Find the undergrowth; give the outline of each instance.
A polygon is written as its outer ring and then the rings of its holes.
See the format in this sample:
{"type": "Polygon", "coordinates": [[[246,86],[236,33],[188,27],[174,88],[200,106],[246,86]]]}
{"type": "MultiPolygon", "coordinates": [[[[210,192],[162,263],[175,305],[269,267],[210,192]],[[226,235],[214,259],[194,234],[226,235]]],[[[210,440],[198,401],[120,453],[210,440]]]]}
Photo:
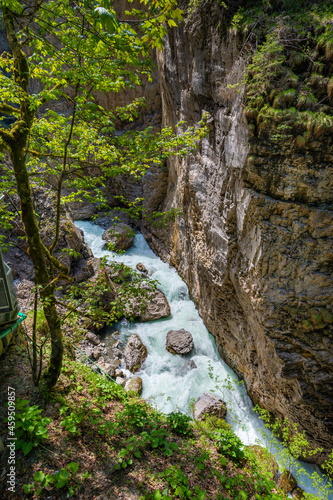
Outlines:
{"type": "Polygon", "coordinates": [[[270,468],[265,465],[271,460],[262,447],[259,454],[243,445],[231,428],[223,419],[211,416],[202,421],[195,422],[188,416],[176,411],[167,416],[133,394],[125,392],[122,387],[99,375],[86,366],[66,358],[59,386],[50,393],[44,393],[44,410],[25,401],[16,400],[17,404],[18,422],[24,421],[29,434],[23,434],[20,425],[17,430],[20,436],[30,440],[32,445],[28,451],[34,464],[23,486],[23,491],[27,498],[47,498],[59,492],[71,497],[101,494],[106,485],[100,485],[91,492],[88,479],[97,473],[107,477],[107,486],[126,484],[135,487],[141,500],[162,499],[224,500],[231,499],[242,500],[251,499],[274,500],[287,498],[277,488],[270,468]],[[84,452],[87,448],[93,455],[93,462],[85,463],[84,452]],[[53,460],[53,455],[62,459],[53,460]]]}
{"type": "MultiPolygon", "coordinates": [[[[82,458],[83,448],[94,454],[94,467],[103,470],[108,479],[108,485],[132,481],[143,499],[175,498],[208,499],[243,499],[248,498],[277,499],[285,497],[275,492],[275,484],[268,475],[259,472],[259,464],[248,455],[245,448],[229,426],[221,419],[210,417],[204,422],[194,423],[191,418],[178,412],[165,415],[131,393],[126,393],[122,387],[95,373],[88,367],[66,358],[58,387],[50,393],[44,393],[44,410],[25,401],[16,400],[19,422],[24,420],[30,434],[24,436],[33,444],[28,452],[33,464],[29,471],[21,493],[27,498],[41,497],[45,498],[56,495],[56,491],[75,497],[83,493],[89,496],[89,474],[94,473],[82,458]],[[64,457],[53,461],[60,454],[64,457]]],[[[94,495],[103,491],[96,489],[94,495]]]]}

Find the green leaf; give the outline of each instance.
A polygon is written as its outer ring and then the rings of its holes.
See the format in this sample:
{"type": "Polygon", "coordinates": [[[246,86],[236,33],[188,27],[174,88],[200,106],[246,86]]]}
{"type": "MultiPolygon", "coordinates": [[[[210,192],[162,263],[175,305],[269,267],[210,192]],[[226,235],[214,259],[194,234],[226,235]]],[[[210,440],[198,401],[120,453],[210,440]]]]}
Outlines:
{"type": "Polygon", "coordinates": [[[128,453],[128,451],[127,450],[123,448],[118,454],[118,458],[122,458],[126,456],[128,453]]]}
{"type": "Polygon", "coordinates": [[[34,483],[30,483],[32,484],[25,484],[23,485],[23,489],[25,493],[30,493],[34,487],[34,483]]]}
{"type": "Polygon", "coordinates": [[[111,34],[112,34],[116,31],[119,26],[119,23],[113,14],[111,14],[108,10],[103,7],[96,7],[95,10],[99,17],[103,27],[111,34]]]}
{"type": "Polygon", "coordinates": [[[67,466],[68,470],[72,471],[75,474],[77,472],[79,468],[79,464],[74,462],[72,462],[67,466]]]}
{"type": "Polygon", "coordinates": [[[17,13],[18,14],[22,12],[22,6],[19,2],[18,0],[1,0],[0,5],[1,7],[1,4],[5,6],[13,12],[17,13]]]}
{"type": "Polygon", "coordinates": [[[25,455],[26,455],[30,452],[33,447],[33,443],[31,442],[23,442],[22,445],[22,450],[24,454],[25,455]]]}
{"type": "Polygon", "coordinates": [[[39,472],[35,473],[34,477],[34,481],[42,482],[44,480],[45,476],[44,472],[42,471],[37,471],[39,472]]]}
{"type": "Polygon", "coordinates": [[[54,481],[54,476],[53,476],[49,474],[48,473],[45,477],[45,479],[44,483],[46,487],[50,484],[52,484],[54,481]]]}

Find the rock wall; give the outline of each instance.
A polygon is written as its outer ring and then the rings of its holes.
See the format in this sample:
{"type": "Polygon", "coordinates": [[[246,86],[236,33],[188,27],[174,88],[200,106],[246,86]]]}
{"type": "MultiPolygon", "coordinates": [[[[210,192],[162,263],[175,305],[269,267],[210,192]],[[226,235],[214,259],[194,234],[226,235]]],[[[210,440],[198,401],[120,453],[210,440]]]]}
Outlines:
{"type": "Polygon", "coordinates": [[[333,149],[331,140],[309,142],[302,150],[289,143],[274,143],[263,133],[258,135],[248,126],[244,113],[243,88],[229,89],[226,84],[240,82],[244,65],[244,41],[233,35],[222,36],[217,26],[223,22],[208,1],[198,14],[190,16],[186,24],[170,32],[163,53],[159,53],[159,69],[164,125],[174,125],[180,118],[194,124],[205,110],[211,113],[209,137],[203,141],[198,153],[182,161],[175,158],[169,161],[167,190],[164,182],[155,184],[153,192],[155,199],[164,197],[163,210],[178,206],[183,213],[169,230],[152,227],[144,229],[151,246],[175,267],[185,280],[207,326],[215,337],[221,355],[245,382],[252,400],[281,418],[285,416],[305,429],[313,446],[323,446],[324,452],[316,458],[319,464],[333,445],[333,391],[332,270],[333,214],[331,210],[333,149]]]}

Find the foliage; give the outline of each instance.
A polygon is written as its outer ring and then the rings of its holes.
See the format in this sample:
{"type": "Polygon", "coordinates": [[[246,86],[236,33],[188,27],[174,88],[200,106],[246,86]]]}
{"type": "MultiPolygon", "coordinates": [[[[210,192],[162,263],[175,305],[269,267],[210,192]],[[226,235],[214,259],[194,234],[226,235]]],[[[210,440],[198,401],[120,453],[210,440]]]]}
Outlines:
{"type": "Polygon", "coordinates": [[[247,91],[248,107],[260,109],[271,92],[272,85],[274,81],[278,81],[284,72],[283,67],[286,58],[283,52],[283,48],[275,32],[267,37],[266,41],[257,50],[253,57],[253,62],[248,66],[247,70],[250,77],[247,91]]]}
{"type": "MultiPolygon", "coordinates": [[[[0,195],[0,247],[3,251],[7,251],[8,247],[12,245],[11,243],[7,241],[6,232],[14,228],[14,223],[15,219],[17,216],[17,207],[13,201],[13,197],[15,194],[15,184],[13,179],[9,179],[3,178],[0,185],[1,186],[0,195]],[[5,198],[4,193],[6,193],[6,200],[5,198]],[[8,206],[12,207],[8,210],[8,206]]],[[[0,166],[4,163],[5,158],[4,154],[0,151],[0,166]]]]}
{"type": "MultiPolygon", "coordinates": [[[[48,491],[50,487],[55,487],[56,489],[60,489],[64,487],[68,487],[72,481],[79,468],[79,464],[75,462],[70,462],[68,466],[53,474],[46,474],[42,471],[36,472],[34,476],[34,482],[30,484],[23,485],[23,489],[25,493],[29,493],[35,490],[37,497],[41,493],[44,488],[48,491]]],[[[75,494],[74,488],[71,485],[68,490],[68,496],[71,497],[75,494]]]]}
{"type": "MultiPolygon", "coordinates": [[[[36,328],[38,332],[41,336],[44,336],[48,334],[48,326],[43,309],[39,307],[37,310],[36,317],[36,328]]],[[[28,312],[27,317],[25,321],[27,325],[27,326],[32,328],[34,312],[32,310],[28,312]]]]}
{"type": "Polygon", "coordinates": [[[121,422],[124,426],[128,426],[136,428],[142,428],[150,424],[151,424],[152,420],[147,407],[144,403],[133,401],[135,402],[125,402],[124,407],[121,412],[117,414],[117,420],[121,422]]]}
{"type": "MultiPolygon", "coordinates": [[[[240,500],[252,498],[270,500],[276,500],[283,497],[274,492],[275,484],[261,474],[252,462],[242,461],[244,471],[238,468],[235,461],[231,469],[229,460],[222,455],[216,461],[216,454],[211,451],[217,444],[218,430],[224,427],[220,420],[212,418],[210,423],[211,435],[195,432],[190,440],[188,434],[180,434],[175,443],[172,438],[173,431],[167,421],[168,416],[162,414],[143,401],[125,392],[122,388],[94,372],[88,367],[65,357],[66,362],[60,380],[59,386],[50,393],[44,393],[50,403],[54,402],[61,403],[60,416],[53,422],[52,431],[57,434],[62,429],[61,447],[70,436],[70,444],[61,450],[73,461],[55,474],[52,469],[44,468],[36,473],[31,483],[24,486],[25,494],[33,492],[38,495],[51,496],[57,495],[56,489],[66,488],[68,496],[75,496],[83,486],[81,482],[89,476],[89,472],[78,474],[77,456],[75,443],[81,440],[81,433],[90,438],[91,448],[88,453],[95,454],[97,466],[103,468],[107,463],[109,476],[114,484],[118,484],[119,475],[130,478],[139,468],[148,475],[149,491],[142,490],[140,480],[137,484],[146,499],[157,498],[178,498],[207,499],[209,494],[201,484],[202,478],[209,478],[214,476],[220,489],[217,499],[222,500],[229,498],[240,500]],[[149,466],[152,462],[155,473],[149,476],[149,466]],[[99,461],[99,447],[103,447],[101,463],[99,461]],[[176,459],[177,467],[173,465],[176,459]]],[[[175,411],[177,423],[179,418],[183,420],[179,413],[175,411]]],[[[60,460],[57,454],[56,463],[60,460]]],[[[48,460],[53,456],[48,454],[48,460]]]]}
{"type": "Polygon", "coordinates": [[[207,415],[203,420],[200,420],[195,422],[195,426],[202,432],[208,435],[209,435],[213,432],[222,432],[226,430],[231,430],[232,426],[225,421],[225,420],[212,415],[211,416],[207,415]]]}
{"type": "Polygon", "coordinates": [[[172,412],[167,415],[166,420],[172,432],[173,432],[179,435],[186,436],[192,436],[193,432],[192,428],[189,423],[193,420],[188,416],[178,411],[175,412],[172,412]]]}
{"type": "MultiPolygon", "coordinates": [[[[84,405],[84,410],[77,412],[72,411],[70,414],[65,417],[63,421],[61,421],[60,425],[64,426],[65,429],[73,435],[75,435],[79,433],[79,426],[86,416],[86,405],[84,405]]],[[[62,414],[68,412],[68,407],[64,407],[60,409],[60,413],[62,414]]]]}
{"type": "MultiPolygon", "coordinates": [[[[187,16],[190,18],[193,14],[197,13],[200,9],[202,10],[207,2],[204,0],[190,0],[188,6],[187,12],[187,16]]],[[[216,3],[225,15],[227,14],[231,6],[230,7],[231,2],[228,0],[217,0],[216,3]]]]}
{"type": "Polygon", "coordinates": [[[239,420],[235,414],[233,414],[233,410],[231,402],[231,398],[234,400],[232,401],[240,407],[242,403],[241,400],[241,396],[237,395],[236,386],[241,388],[244,384],[244,380],[238,380],[234,378],[233,379],[229,373],[223,380],[220,376],[214,374],[214,370],[210,361],[208,367],[208,374],[210,378],[215,384],[215,389],[211,392],[217,392],[221,397],[228,411],[229,418],[235,423],[241,427],[245,428],[243,423],[239,420]]]}
{"type": "Polygon", "coordinates": [[[223,455],[231,459],[234,463],[238,463],[246,457],[246,455],[243,444],[236,434],[231,430],[227,430],[220,432],[215,432],[214,436],[216,441],[218,451],[223,455]]]}
{"type": "Polygon", "coordinates": [[[27,455],[31,451],[33,447],[37,447],[40,442],[48,437],[47,425],[52,421],[49,417],[41,417],[42,409],[39,409],[37,405],[28,406],[29,402],[28,400],[22,400],[17,397],[15,401],[16,410],[15,423],[15,427],[16,449],[22,449],[24,455],[27,455]]]}
{"type": "MultiPolygon", "coordinates": [[[[297,480],[303,475],[310,477],[312,483],[317,490],[316,496],[306,493],[304,498],[313,499],[328,499],[333,492],[333,487],[328,477],[320,477],[317,472],[310,474],[302,467],[298,460],[303,458],[309,459],[318,453],[322,452],[321,448],[312,449],[305,435],[305,431],[299,431],[298,424],[292,424],[287,418],[282,421],[276,419],[272,419],[268,411],[256,406],[255,410],[265,423],[265,427],[271,431],[271,436],[267,430],[263,430],[262,434],[266,442],[267,447],[273,448],[282,471],[286,470],[291,472],[297,480]]],[[[326,462],[323,467],[329,474],[332,473],[333,453],[326,462]]]]}
{"type": "Polygon", "coordinates": [[[207,492],[203,490],[196,486],[195,485],[192,491],[189,485],[188,477],[176,466],[172,466],[174,467],[167,468],[165,472],[162,476],[166,480],[169,487],[161,492],[159,490],[155,491],[153,495],[148,495],[142,498],[142,500],[171,500],[176,497],[181,499],[204,500],[207,498],[207,492]]]}

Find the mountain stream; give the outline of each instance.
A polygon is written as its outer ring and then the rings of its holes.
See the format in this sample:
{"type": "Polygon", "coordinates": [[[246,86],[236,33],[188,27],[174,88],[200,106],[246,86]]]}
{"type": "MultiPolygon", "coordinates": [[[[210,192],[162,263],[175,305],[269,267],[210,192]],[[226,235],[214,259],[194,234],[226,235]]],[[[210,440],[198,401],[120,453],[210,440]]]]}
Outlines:
{"type": "MultiPolygon", "coordinates": [[[[228,412],[226,420],[232,425],[234,431],[246,445],[255,444],[258,439],[264,443],[261,433],[265,429],[262,422],[253,410],[252,402],[243,385],[238,383],[237,376],[220,357],[213,337],[209,332],[190,298],[187,286],[176,271],[154,254],[141,234],[137,234],[133,246],[123,255],[115,254],[102,248],[106,242],[102,240],[103,229],[90,221],[76,221],[75,223],[84,233],[85,242],[91,249],[95,257],[109,256],[110,260],[115,260],[133,268],[140,262],[146,267],[151,278],[159,282],[158,286],[167,297],[171,310],[171,315],[167,318],[144,323],[122,320],[116,326],[120,333],[119,338],[124,346],[129,335],[137,333],[148,350],[148,356],[141,369],[135,374],[142,378],[143,384],[142,398],[150,401],[160,410],[165,413],[179,410],[184,413],[189,413],[190,404],[205,392],[212,392],[229,404],[228,412]],[[194,348],[190,354],[185,357],[174,355],[167,351],[165,346],[167,331],[182,329],[192,332],[194,348]],[[193,360],[197,368],[190,367],[190,360],[193,360]]],[[[302,475],[298,479],[301,487],[310,493],[317,493],[308,476],[302,475]]],[[[310,474],[319,469],[315,466],[301,462],[301,464],[310,474]]],[[[108,334],[104,340],[108,348],[108,334]]],[[[122,369],[129,377],[130,373],[121,366],[122,369]]],[[[328,498],[333,499],[332,495],[328,498]]]]}

